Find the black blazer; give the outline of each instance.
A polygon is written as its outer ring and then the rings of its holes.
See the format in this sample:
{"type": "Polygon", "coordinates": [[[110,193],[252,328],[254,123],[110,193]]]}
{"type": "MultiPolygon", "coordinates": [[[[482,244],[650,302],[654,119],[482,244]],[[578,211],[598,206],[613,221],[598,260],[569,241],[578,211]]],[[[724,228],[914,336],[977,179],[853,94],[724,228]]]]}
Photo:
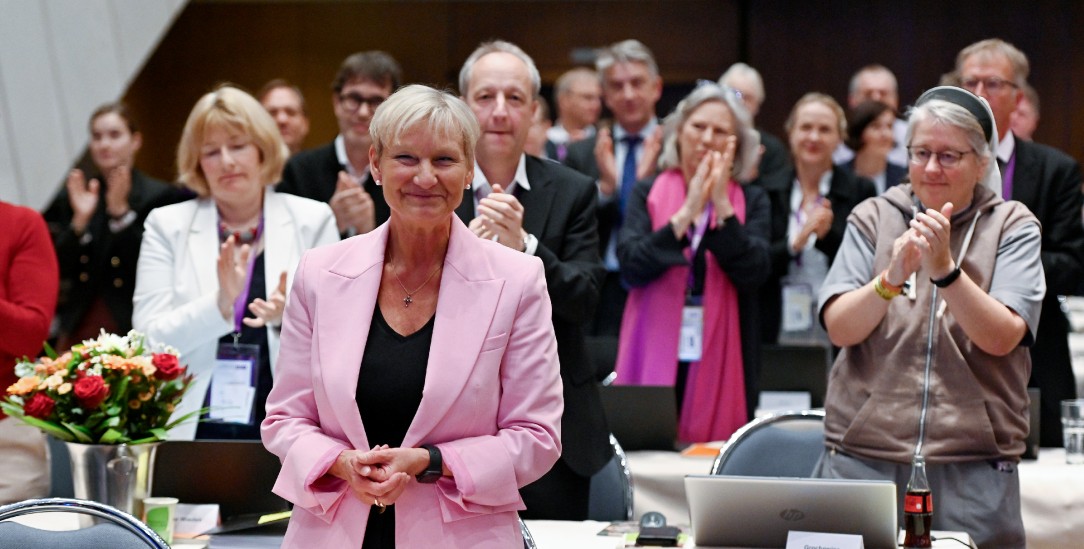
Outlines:
{"type": "MultiPolygon", "coordinates": [[[[793,168],[778,173],[773,177],[757,180],[768,193],[771,206],[771,232],[769,252],[771,274],[761,290],[761,313],[762,323],[761,336],[766,343],[773,343],[777,340],[781,319],[781,278],[786,275],[792,257],[787,236],[787,226],[792,213],[790,209],[790,197],[796,174],[793,168]]],[[[866,199],[876,196],[875,185],[867,179],[858,177],[838,166],[834,166],[827,198],[830,202],[833,213],[832,227],[824,238],[817,239],[815,246],[832,260],[836,254],[842,242],[848,215],[856,205],[866,199]]]]}
{"type": "MultiPolygon", "coordinates": [[[[903,182],[908,176],[908,172],[906,168],[893,163],[891,161],[886,164],[885,175],[885,190],[903,182]]],[[[855,161],[853,158],[839,166],[850,173],[855,175],[854,165],[855,161]]]]}
{"type": "MultiPolygon", "coordinates": [[[[290,158],[284,169],[282,180],[276,187],[277,191],[296,195],[326,203],[330,202],[336,188],[339,172],[347,168],[339,162],[333,141],[323,146],[301,152],[290,158]]],[[[389,209],[380,187],[376,185],[370,172],[363,183],[363,187],[373,199],[376,224],[378,225],[389,217],[389,209]]]]}
{"type": "Polygon", "coordinates": [[[1060,418],[1060,400],[1077,397],[1068,341],[1069,322],[1057,299],[1057,295],[1080,295],[1084,287],[1084,229],[1081,222],[1082,200],[1082,177],[1080,167],[1074,159],[1054,148],[1016,138],[1012,198],[1026,205],[1040,221],[1042,228],[1041,256],[1047,287],[1034,344],[1031,348],[1032,372],[1029,385],[1041,390],[1040,440],[1041,446],[1063,446],[1060,418]]]}
{"type": "MultiPolygon", "coordinates": [[[[594,212],[597,201],[597,191],[593,180],[553,161],[527,155],[526,170],[531,190],[520,189],[515,193],[524,208],[523,228],[538,239],[537,257],[542,260],[553,309],[553,322],[558,348],[565,405],[562,421],[562,458],[572,470],[583,476],[591,476],[605,465],[612,456],[608,439],[609,434],[600,400],[593,366],[585,341],[585,327],[594,314],[604,270],[598,251],[598,233],[594,212]]],[[[475,217],[473,196],[468,189],[456,214],[467,224],[475,217]]]]}
{"type": "Polygon", "coordinates": [[[106,184],[100,175],[88,176],[100,180],[100,193],[98,207],[87,226],[85,234],[90,236],[88,241],[76,235],[70,225],[73,215],[66,187],[62,188],[44,214],[52,235],[60,269],[61,287],[57,309],[58,335],[65,336],[77,328],[95,299],[101,296],[121,334],[131,330],[132,303],[135,284],[136,268],[142,240],[144,220],[153,208],[178,202],[193,196],[190,192],[148,176],[133,168],[131,175],[131,188],[128,199],[130,209],[137,214],[136,219],[120,232],[114,233],[109,229],[105,203],[106,184]]]}

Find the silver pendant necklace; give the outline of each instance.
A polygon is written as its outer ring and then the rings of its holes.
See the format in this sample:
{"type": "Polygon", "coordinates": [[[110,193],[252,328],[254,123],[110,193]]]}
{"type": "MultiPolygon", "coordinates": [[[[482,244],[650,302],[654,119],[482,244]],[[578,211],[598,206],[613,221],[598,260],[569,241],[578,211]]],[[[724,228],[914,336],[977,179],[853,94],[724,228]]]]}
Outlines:
{"type": "Polygon", "coordinates": [[[407,294],[402,300],[404,304],[404,307],[409,307],[413,302],[412,296],[425,287],[432,279],[443,265],[439,263],[436,267],[422,284],[412,291],[408,290],[402,282],[394,268],[393,269],[393,275],[405,293],[407,294]]]}

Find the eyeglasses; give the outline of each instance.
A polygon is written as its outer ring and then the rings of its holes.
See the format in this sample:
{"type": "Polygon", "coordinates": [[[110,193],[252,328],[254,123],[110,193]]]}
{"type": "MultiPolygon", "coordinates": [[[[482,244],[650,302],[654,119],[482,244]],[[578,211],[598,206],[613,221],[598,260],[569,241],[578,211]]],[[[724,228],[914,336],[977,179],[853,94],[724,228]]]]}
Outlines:
{"type": "Polygon", "coordinates": [[[924,148],[915,148],[907,147],[908,156],[911,163],[918,166],[923,166],[927,165],[931,157],[936,157],[937,163],[943,168],[952,168],[956,166],[965,155],[973,153],[975,151],[959,151],[947,150],[939,152],[935,152],[924,148]]]}
{"type": "Polygon", "coordinates": [[[348,111],[352,112],[358,110],[363,104],[368,106],[370,111],[375,111],[387,98],[379,96],[365,97],[356,93],[347,93],[338,95],[341,106],[348,111]]]}
{"type": "Polygon", "coordinates": [[[977,78],[970,78],[962,80],[962,87],[974,93],[981,83],[985,90],[993,93],[997,93],[1003,90],[1011,88],[1018,88],[1014,82],[997,77],[988,77],[983,79],[977,78]]]}

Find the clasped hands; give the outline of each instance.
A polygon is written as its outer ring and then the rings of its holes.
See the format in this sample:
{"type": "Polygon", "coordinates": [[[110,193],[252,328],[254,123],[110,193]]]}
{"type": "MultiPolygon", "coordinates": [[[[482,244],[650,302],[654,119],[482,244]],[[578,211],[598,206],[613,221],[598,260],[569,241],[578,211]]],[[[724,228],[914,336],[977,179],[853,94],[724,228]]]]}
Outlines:
{"type": "Polygon", "coordinates": [[[340,453],[328,471],[331,475],[346,481],[354,495],[363,503],[383,507],[394,504],[414,477],[424,471],[429,461],[429,452],[423,448],[391,448],[386,445],[379,445],[368,451],[352,450],[345,450],[340,453]]]}
{"type": "Polygon", "coordinates": [[[922,266],[932,279],[942,279],[955,269],[950,250],[951,226],[950,221],[954,206],[949,201],[939,211],[931,208],[917,214],[909,223],[909,228],[894,241],[892,254],[887,272],[887,281],[893,285],[900,286],[922,266]]]}
{"type": "Polygon", "coordinates": [[[514,195],[505,192],[501,185],[495,183],[492,187],[492,192],[478,203],[478,215],[470,222],[469,227],[472,232],[481,238],[492,239],[508,247],[518,251],[525,251],[527,234],[523,227],[523,217],[524,209],[522,205],[514,195]]]}
{"type": "MultiPolygon", "coordinates": [[[[713,206],[716,219],[727,219],[735,213],[729,198],[729,188],[737,141],[736,136],[728,136],[723,152],[711,151],[704,155],[698,165],[696,172],[688,183],[685,201],[679,209],[671,217],[671,226],[677,239],[681,239],[687,234],[688,230],[702,214],[710,199],[713,206]]],[[[692,150],[685,154],[693,154],[692,150]]]]}
{"type": "Polygon", "coordinates": [[[335,190],[329,202],[331,208],[336,219],[337,228],[340,233],[345,233],[348,229],[353,228],[357,234],[366,234],[375,227],[375,209],[373,200],[369,193],[345,171],[339,171],[335,190]]]}
{"type": "MultiPolygon", "coordinates": [[[[217,305],[224,318],[233,319],[235,302],[248,285],[248,264],[254,252],[250,244],[236,245],[235,237],[231,235],[221,246],[217,264],[217,271],[219,286],[217,305]]],[[[280,325],[286,301],[287,272],[283,271],[280,275],[277,287],[266,300],[258,298],[254,300],[247,306],[256,318],[243,318],[242,322],[247,326],[257,328],[268,325],[275,326],[280,325]]]]}

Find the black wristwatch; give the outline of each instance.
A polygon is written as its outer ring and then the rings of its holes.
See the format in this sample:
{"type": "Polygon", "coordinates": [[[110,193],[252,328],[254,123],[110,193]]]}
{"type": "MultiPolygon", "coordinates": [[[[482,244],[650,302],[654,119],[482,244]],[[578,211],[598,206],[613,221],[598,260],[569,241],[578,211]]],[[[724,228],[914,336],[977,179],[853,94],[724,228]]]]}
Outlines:
{"type": "Polygon", "coordinates": [[[958,279],[961,274],[961,269],[959,265],[955,265],[957,266],[946,276],[940,279],[936,279],[930,278],[930,282],[939,288],[944,288],[950,285],[958,279]]]}
{"type": "Polygon", "coordinates": [[[434,446],[429,444],[425,444],[420,447],[427,450],[429,454],[429,461],[428,465],[423,472],[416,476],[417,481],[423,483],[435,483],[443,476],[443,469],[442,456],[440,450],[434,446]]]}

